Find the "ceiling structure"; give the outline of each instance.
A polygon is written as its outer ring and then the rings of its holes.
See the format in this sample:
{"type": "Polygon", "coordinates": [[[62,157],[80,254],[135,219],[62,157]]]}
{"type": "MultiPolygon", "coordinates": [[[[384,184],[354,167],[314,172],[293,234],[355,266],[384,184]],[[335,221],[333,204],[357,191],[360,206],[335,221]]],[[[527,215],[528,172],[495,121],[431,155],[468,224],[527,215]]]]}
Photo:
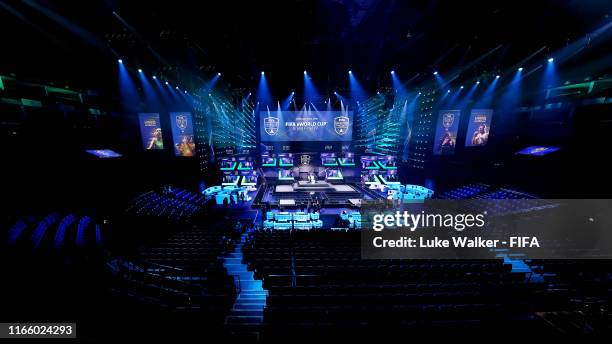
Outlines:
{"type": "Polygon", "coordinates": [[[27,0],[22,2],[0,3],[0,31],[3,37],[3,58],[2,73],[14,73],[22,77],[43,78],[78,88],[97,87],[112,89],[116,84],[115,62],[119,56],[130,66],[193,88],[220,72],[224,83],[234,88],[256,89],[260,71],[265,70],[274,97],[281,99],[293,90],[299,93],[303,82],[303,70],[307,70],[321,93],[330,94],[335,90],[349,87],[346,72],[350,69],[369,92],[375,92],[377,88],[390,85],[389,70],[395,70],[401,80],[417,84],[430,77],[433,71],[461,70],[461,66],[469,66],[462,77],[467,78],[487,72],[496,73],[512,67],[538,50],[545,57],[610,20],[612,6],[606,1],[493,1],[489,2],[348,0],[320,1],[291,0],[258,2],[233,0],[196,2],[179,0],[170,2],[100,1],[64,2],[27,0]],[[496,47],[495,51],[477,63],[471,64],[496,47]]]}

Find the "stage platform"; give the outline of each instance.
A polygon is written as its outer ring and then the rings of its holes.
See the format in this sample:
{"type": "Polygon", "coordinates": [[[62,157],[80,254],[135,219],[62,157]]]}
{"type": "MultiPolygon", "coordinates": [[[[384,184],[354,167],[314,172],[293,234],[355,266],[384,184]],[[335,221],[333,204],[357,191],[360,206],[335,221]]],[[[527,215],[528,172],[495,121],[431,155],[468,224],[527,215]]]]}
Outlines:
{"type": "Polygon", "coordinates": [[[299,182],[295,182],[289,185],[285,184],[276,184],[268,185],[262,192],[260,204],[266,204],[273,207],[283,207],[287,209],[304,207],[305,205],[324,200],[324,207],[331,207],[336,208],[340,207],[353,208],[358,208],[362,200],[368,200],[375,199],[371,194],[370,190],[365,189],[357,184],[350,183],[342,184],[334,184],[323,181],[318,181],[317,183],[299,182]]]}
{"type": "Polygon", "coordinates": [[[277,193],[283,193],[306,192],[308,193],[313,192],[324,192],[337,193],[358,192],[352,186],[344,184],[332,184],[322,181],[318,181],[315,183],[309,183],[304,181],[300,181],[291,185],[276,185],[274,192],[277,193]]]}

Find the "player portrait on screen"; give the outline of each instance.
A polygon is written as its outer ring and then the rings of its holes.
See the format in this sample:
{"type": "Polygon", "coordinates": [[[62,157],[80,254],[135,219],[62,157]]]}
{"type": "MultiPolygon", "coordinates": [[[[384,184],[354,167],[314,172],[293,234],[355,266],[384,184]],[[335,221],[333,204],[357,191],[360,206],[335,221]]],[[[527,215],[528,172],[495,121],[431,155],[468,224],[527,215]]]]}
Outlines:
{"type": "Polygon", "coordinates": [[[453,151],[456,143],[456,138],[448,131],[446,131],[440,140],[439,149],[439,153],[443,153],[446,151],[453,151]]]}
{"type": "Polygon", "coordinates": [[[176,144],[177,155],[182,156],[189,157],[194,156],[195,150],[195,145],[193,142],[193,136],[183,135],[180,143],[176,144]]]}
{"type": "Polygon", "coordinates": [[[149,150],[154,150],[163,149],[162,129],[160,128],[155,128],[151,133],[151,137],[149,141],[149,143],[146,149],[149,150]]]}
{"type": "Polygon", "coordinates": [[[477,129],[473,132],[471,143],[472,141],[472,145],[478,146],[479,145],[486,145],[486,144],[488,140],[489,133],[489,129],[487,125],[485,124],[480,124],[477,129]]]}

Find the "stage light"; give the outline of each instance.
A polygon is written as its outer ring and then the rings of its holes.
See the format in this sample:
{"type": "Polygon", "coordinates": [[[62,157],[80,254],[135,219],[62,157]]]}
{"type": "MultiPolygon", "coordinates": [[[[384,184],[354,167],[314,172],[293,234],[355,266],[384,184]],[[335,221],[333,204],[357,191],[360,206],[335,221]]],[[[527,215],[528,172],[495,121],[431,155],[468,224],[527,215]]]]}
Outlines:
{"type": "Polygon", "coordinates": [[[165,85],[169,85],[169,82],[167,81],[165,81],[165,85]]]}
{"type": "Polygon", "coordinates": [[[307,75],[307,71],[305,69],[303,73],[305,75],[307,75]]]}
{"type": "Polygon", "coordinates": [[[481,81],[477,81],[476,84],[479,84],[480,82],[481,81]]]}
{"type": "Polygon", "coordinates": [[[337,95],[338,94],[335,90],[334,93],[334,95],[337,95]]]}
{"type": "Polygon", "coordinates": [[[156,80],[158,78],[154,75],[153,74],[152,79],[156,80]]]}
{"type": "Polygon", "coordinates": [[[177,90],[180,88],[177,86],[174,88],[177,90]]]}
{"type": "Polygon", "coordinates": [[[450,88],[448,91],[447,89],[447,93],[450,93],[451,92],[450,88]]]}
{"type": "Polygon", "coordinates": [[[296,93],[293,91],[290,93],[293,95],[296,93]]]}
{"type": "Polygon", "coordinates": [[[519,72],[523,71],[523,67],[519,67],[518,70],[519,72]]]}
{"type": "Polygon", "coordinates": [[[249,91],[248,96],[251,96],[253,94],[250,92],[249,91]]]}
{"type": "Polygon", "coordinates": [[[262,76],[265,74],[263,70],[261,73],[262,76]]]}
{"type": "Polygon", "coordinates": [[[422,95],[422,92],[419,92],[418,95],[422,95]]]}
{"type": "Polygon", "coordinates": [[[464,87],[465,86],[460,86],[460,89],[463,89],[464,87]]]}
{"type": "Polygon", "coordinates": [[[548,59],[548,62],[551,63],[554,61],[554,57],[553,59],[552,57],[548,59]]]}
{"type": "Polygon", "coordinates": [[[184,93],[187,94],[188,93],[185,89],[184,93]]]}
{"type": "Polygon", "coordinates": [[[395,74],[395,71],[393,70],[392,69],[390,73],[392,74],[395,74]]]}
{"type": "Polygon", "coordinates": [[[496,75],[496,79],[499,79],[500,77],[500,75],[496,75]]]}
{"type": "Polygon", "coordinates": [[[219,72],[216,74],[219,76],[221,76],[221,73],[219,72]]]}
{"type": "Polygon", "coordinates": [[[438,75],[438,73],[439,72],[435,71],[434,70],[433,75],[438,75]]]}
{"type": "Polygon", "coordinates": [[[351,74],[352,74],[352,70],[349,70],[348,73],[351,74]]]}
{"type": "Polygon", "coordinates": [[[122,59],[118,59],[118,63],[121,64],[123,63],[123,60],[122,59]]]}
{"type": "Polygon", "coordinates": [[[142,73],[142,69],[139,68],[138,71],[140,73],[142,73]]]}

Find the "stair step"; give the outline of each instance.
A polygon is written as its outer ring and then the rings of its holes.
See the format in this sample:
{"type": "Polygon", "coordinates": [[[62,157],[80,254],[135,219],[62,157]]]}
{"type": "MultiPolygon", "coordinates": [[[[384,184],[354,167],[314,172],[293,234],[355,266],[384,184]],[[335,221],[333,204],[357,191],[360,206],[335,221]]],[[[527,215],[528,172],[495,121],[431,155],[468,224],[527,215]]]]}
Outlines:
{"type": "Polygon", "coordinates": [[[261,309],[232,309],[230,313],[230,316],[263,316],[263,308],[261,309]]]}
{"type": "Polygon", "coordinates": [[[265,306],[265,304],[257,303],[243,303],[239,304],[236,304],[234,305],[235,309],[244,310],[250,310],[263,309],[265,306]]]}
{"type": "Polygon", "coordinates": [[[246,296],[242,295],[238,295],[237,302],[238,300],[243,301],[265,301],[266,299],[266,295],[252,295],[246,296]]]}
{"type": "Polygon", "coordinates": [[[234,304],[236,306],[246,304],[251,305],[256,304],[264,306],[266,305],[266,301],[265,299],[257,300],[243,300],[237,299],[234,304]]]}
{"type": "MultiPolygon", "coordinates": [[[[259,291],[263,291],[263,285],[260,280],[242,278],[240,281],[242,289],[242,291],[252,291],[254,290],[259,291]]],[[[253,272],[249,271],[252,276],[253,272]]]]}
{"type": "Polygon", "coordinates": [[[241,284],[250,283],[255,282],[253,272],[249,271],[246,271],[246,268],[245,271],[233,271],[233,272],[228,270],[229,274],[239,276],[241,284]]]}
{"type": "Polygon", "coordinates": [[[263,290],[249,291],[245,291],[243,290],[240,294],[240,295],[245,296],[266,296],[268,295],[267,291],[263,290]]]}
{"type": "Polygon", "coordinates": [[[227,257],[225,258],[224,259],[224,264],[237,264],[242,265],[242,261],[241,263],[242,258],[238,257],[232,258],[227,257]]]}

